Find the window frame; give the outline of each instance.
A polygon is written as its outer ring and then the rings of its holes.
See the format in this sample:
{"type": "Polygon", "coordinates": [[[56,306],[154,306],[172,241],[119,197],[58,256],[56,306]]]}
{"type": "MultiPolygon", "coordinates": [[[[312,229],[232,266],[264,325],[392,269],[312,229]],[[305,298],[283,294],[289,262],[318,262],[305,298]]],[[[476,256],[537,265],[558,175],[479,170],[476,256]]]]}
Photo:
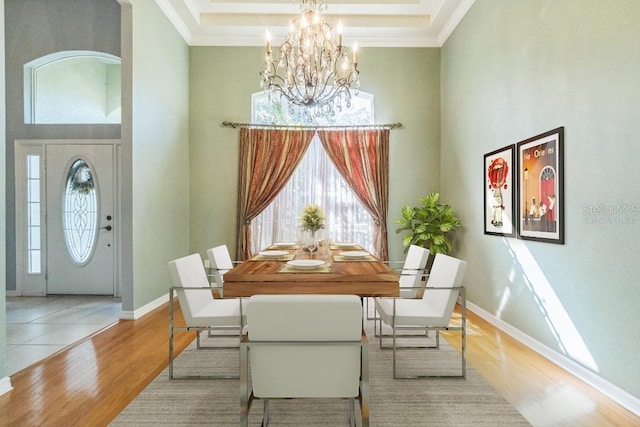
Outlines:
{"type": "Polygon", "coordinates": [[[16,295],[46,295],[46,259],[47,255],[46,240],[45,208],[46,204],[46,191],[44,191],[45,157],[45,146],[41,141],[27,140],[16,140],[15,160],[16,216],[16,279],[16,295]],[[28,273],[28,260],[27,199],[27,156],[38,156],[40,173],[40,238],[41,245],[40,254],[40,273],[28,273]]]}

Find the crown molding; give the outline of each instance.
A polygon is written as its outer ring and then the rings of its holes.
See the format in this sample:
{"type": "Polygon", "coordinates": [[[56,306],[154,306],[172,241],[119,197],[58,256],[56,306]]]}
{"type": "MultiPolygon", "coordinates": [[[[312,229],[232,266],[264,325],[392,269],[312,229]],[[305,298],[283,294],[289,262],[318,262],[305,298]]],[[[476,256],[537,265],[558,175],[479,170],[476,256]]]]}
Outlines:
{"type": "MultiPolygon", "coordinates": [[[[443,0],[430,4],[432,11],[420,6],[423,2],[417,0],[413,2],[401,2],[407,13],[385,16],[383,12],[393,5],[377,5],[368,9],[364,3],[356,5],[343,3],[337,4],[332,14],[326,14],[333,19],[344,19],[344,23],[353,22],[353,26],[345,25],[345,40],[357,40],[360,47],[442,47],[476,0],[443,0]],[[353,14],[354,10],[366,9],[368,14],[353,14]]],[[[245,2],[235,5],[225,2],[207,2],[203,0],[154,0],[186,43],[191,46],[262,46],[265,42],[265,32],[268,27],[276,40],[286,34],[286,20],[281,16],[289,16],[291,5],[275,3],[267,15],[251,9],[252,3],[245,2]],[[273,22],[283,22],[274,27],[273,22]]]]}

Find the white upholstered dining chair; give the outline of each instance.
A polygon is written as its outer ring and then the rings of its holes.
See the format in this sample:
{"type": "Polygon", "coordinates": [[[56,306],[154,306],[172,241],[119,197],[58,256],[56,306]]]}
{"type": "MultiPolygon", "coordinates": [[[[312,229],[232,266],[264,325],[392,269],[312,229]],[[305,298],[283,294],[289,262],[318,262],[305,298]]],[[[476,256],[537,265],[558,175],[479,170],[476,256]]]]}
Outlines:
{"type": "MultiPolygon", "coordinates": [[[[432,267],[429,274],[422,298],[415,299],[397,298],[376,298],[375,302],[381,331],[383,322],[391,327],[392,331],[393,369],[393,378],[418,378],[434,376],[440,377],[449,376],[466,378],[466,298],[465,289],[462,284],[466,269],[467,262],[444,254],[436,254],[432,267]],[[461,360],[461,375],[423,375],[401,376],[397,374],[397,354],[398,349],[415,348],[439,348],[440,330],[460,330],[462,337],[461,360]],[[399,329],[436,330],[436,341],[435,346],[407,346],[399,347],[396,342],[403,336],[396,333],[399,329]],[[461,300],[461,325],[457,326],[450,324],[453,311],[459,295],[461,300]]],[[[381,332],[379,336],[381,348],[390,348],[382,346],[384,336],[381,332]]],[[[411,336],[414,340],[416,335],[411,336]]]]}
{"type": "MultiPolygon", "coordinates": [[[[429,249],[415,245],[410,245],[407,252],[404,262],[401,268],[396,268],[394,262],[390,262],[390,267],[396,269],[400,274],[399,284],[400,290],[400,297],[405,298],[416,298],[425,275],[425,270],[429,255],[429,249]]],[[[367,313],[369,310],[369,297],[366,302],[367,313]]],[[[377,320],[377,317],[368,317],[368,320],[377,320]]],[[[396,263],[403,263],[401,261],[396,263]]]]}
{"type": "Polygon", "coordinates": [[[222,298],[223,294],[224,274],[233,268],[238,262],[232,261],[227,245],[221,245],[211,248],[206,251],[211,267],[214,280],[214,287],[219,293],[222,298]]]}
{"type": "MultiPolygon", "coordinates": [[[[214,346],[204,347],[200,345],[200,331],[209,331],[213,328],[222,328],[232,330],[237,330],[238,339],[240,339],[246,306],[246,302],[240,299],[220,299],[214,298],[206,272],[204,268],[200,254],[195,253],[169,262],[168,266],[173,285],[170,289],[170,308],[169,375],[170,379],[174,378],[173,368],[174,356],[173,340],[175,330],[191,330],[197,332],[197,349],[217,349],[230,347],[214,346]],[[174,321],[174,296],[177,295],[186,325],[182,326],[177,326],[174,321]]],[[[184,376],[180,378],[238,378],[237,375],[220,374],[203,377],[184,376]]]]}
{"type": "Polygon", "coordinates": [[[417,296],[420,285],[425,274],[425,269],[429,255],[429,249],[415,245],[410,245],[402,268],[400,271],[401,276],[399,280],[400,292],[400,297],[405,298],[414,298],[417,296]]]}
{"type": "Polygon", "coordinates": [[[241,425],[246,426],[251,405],[254,399],[263,399],[263,427],[269,423],[269,400],[295,398],[348,398],[350,424],[355,426],[355,399],[359,397],[363,426],[369,426],[368,343],[362,327],[362,305],[359,297],[355,295],[308,295],[257,295],[250,297],[247,307],[247,330],[240,345],[241,365],[241,425]],[[249,382],[249,362],[251,378],[249,382]]]}

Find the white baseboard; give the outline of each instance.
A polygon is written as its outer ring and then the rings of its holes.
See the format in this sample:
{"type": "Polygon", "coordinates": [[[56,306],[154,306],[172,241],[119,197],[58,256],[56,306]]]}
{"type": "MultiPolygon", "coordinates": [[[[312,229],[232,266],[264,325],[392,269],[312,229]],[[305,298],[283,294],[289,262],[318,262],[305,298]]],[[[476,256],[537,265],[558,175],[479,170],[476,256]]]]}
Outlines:
{"type": "Polygon", "coordinates": [[[163,304],[168,302],[169,298],[168,293],[133,311],[122,311],[119,319],[128,320],[136,320],[142,317],[155,309],[159,307],[163,304]]]}
{"type": "Polygon", "coordinates": [[[13,389],[10,378],[8,376],[1,379],[0,380],[0,396],[1,396],[7,393],[13,389]]]}
{"type": "Polygon", "coordinates": [[[468,309],[531,349],[591,386],[631,412],[640,417],[640,398],[636,397],[592,372],[564,355],[550,348],[514,327],[467,300],[466,304],[468,309]]]}

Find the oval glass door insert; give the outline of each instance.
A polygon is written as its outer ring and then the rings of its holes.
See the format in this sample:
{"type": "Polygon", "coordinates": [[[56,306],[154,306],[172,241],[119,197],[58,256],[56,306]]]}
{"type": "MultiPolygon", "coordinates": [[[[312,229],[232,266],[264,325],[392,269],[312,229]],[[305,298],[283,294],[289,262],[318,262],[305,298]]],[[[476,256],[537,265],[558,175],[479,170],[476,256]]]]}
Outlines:
{"type": "Polygon", "coordinates": [[[63,231],[67,248],[71,258],[75,264],[81,265],[87,263],[94,249],[97,240],[98,212],[97,192],[94,174],[85,160],[77,159],[71,166],[66,179],[62,203],[62,213],[63,231]]]}

